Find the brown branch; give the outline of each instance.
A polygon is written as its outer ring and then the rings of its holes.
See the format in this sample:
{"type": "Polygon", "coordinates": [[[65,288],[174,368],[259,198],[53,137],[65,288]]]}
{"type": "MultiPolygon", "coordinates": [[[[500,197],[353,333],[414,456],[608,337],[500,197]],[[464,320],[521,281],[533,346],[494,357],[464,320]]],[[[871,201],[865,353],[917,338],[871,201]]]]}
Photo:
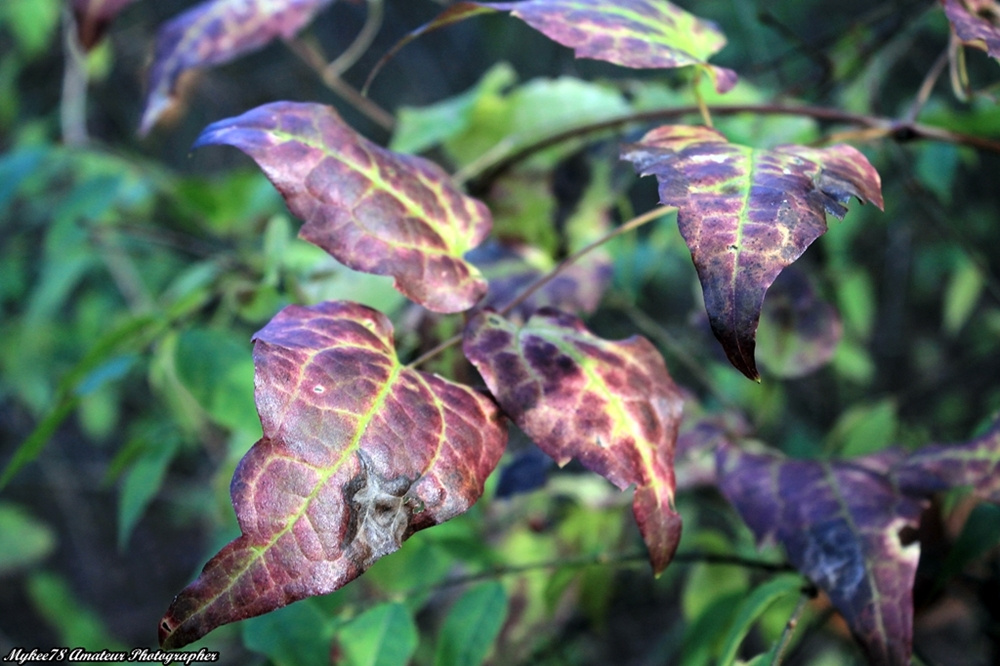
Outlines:
{"type": "MultiPolygon", "coordinates": [[[[772,104],[749,104],[745,105],[721,105],[708,107],[712,115],[731,115],[745,113],[761,115],[781,115],[810,117],[820,121],[845,123],[859,126],[868,130],[862,136],[864,140],[890,138],[900,141],[927,139],[969,146],[982,150],[1000,153],[1000,141],[975,136],[905,120],[861,114],[825,107],[772,104]]],[[[548,148],[572,139],[619,128],[627,125],[649,123],[700,113],[699,107],[695,105],[638,112],[575,127],[513,150],[497,159],[494,163],[482,166],[478,172],[462,174],[470,192],[484,192],[488,185],[515,165],[548,148]]]]}

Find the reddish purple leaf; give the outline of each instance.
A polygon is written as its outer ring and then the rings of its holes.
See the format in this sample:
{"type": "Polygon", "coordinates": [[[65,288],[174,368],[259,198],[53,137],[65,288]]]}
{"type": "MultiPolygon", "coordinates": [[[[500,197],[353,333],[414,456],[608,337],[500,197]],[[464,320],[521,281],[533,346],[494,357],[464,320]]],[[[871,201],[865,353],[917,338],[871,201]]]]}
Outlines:
{"type": "Polygon", "coordinates": [[[913,617],[912,588],[920,552],[919,542],[905,543],[904,530],[915,530],[926,502],[900,494],[887,477],[888,468],[900,455],[892,452],[846,462],[790,460],[776,454],[750,454],[724,442],[717,457],[720,488],[761,542],[777,540],[783,545],[792,564],[828,594],[874,665],[907,666],[911,661],[913,617]]]}
{"type": "MultiPolygon", "coordinates": [[[[604,293],[611,281],[613,271],[609,257],[602,252],[591,252],[565,269],[516,308],[513,314],[523,321],[540,308],[547,307],[583,314],[591,314],[596,310],[604,293]]],[[[468,259],[481,269],[489,284],[489,290],[478,307],[500,310],[519,296],[523,291],[554,267],[548,265],[544,270],[538,265],[552,262],[536,249],[526,245],[495,242],[489,242],[470,254],[468,259]]]]}
{"type": "Polygon", "coordinates": [[[1000,9],[994,0],[942,0],[945,13],[954,29],[956,35],[966,44],[984,50],[994,59],[1000,59],[1000,9]]]}
{"type": "Polygon", "coordinates": [[[119,12],[135,0],[71,0],[71,6],[76,22],[78,40],[83,48],[88,51],[102,39],[108,26],[119,12]]]}
{"type": "Polygon", "coordinates": [[[761,362],[774,375],[784,378],[798,378],[811,373],[830,362],[840,341],[843,329],[838,313],[834,307],[820,298],[804,272],[791,267],[780,273],[767,293],[761,315],[769,335],[757,337],[761,362]]]}
{"type": "Polygon", "coordinates": [[[369,80],[388,59],[418,36],[476,15],[492,11],[508,11],[557,43],[574,49],[577,57],[603,60],[622,66],[641,69],[674,68],[692,65],[703,68],[712,78],[719,93],[727,92],[737,83],[737,74],[731,70],[707,64],[707,59],[725,47],[726,38],[714,23],[699,18],[665,0],[523,0],[519,2],[455,2],[435,19],[407,35],[379,63],[369,80]]]}
{"type": "MultiPolygon", "coordinates": [[[[678,490],[685,490],[708,486],[718,486],[718,478],[716,464],[716,453],[722,445],[733,445],[749,435],[751,431],[750,426],[743,415],[733,412],[727,412],[695,416],[690,413],[691,409],[686,408],[679,435],[677,440],[674,466],[678,490]]],[[[692,405],[692,400],[688,400],[685,405],[692,405]]]]}
{"type": "Polygon", "coordinates": [[[968,442],[960,444],[927,446],[915,452],[899,464],[892,472],[901,489],[906,493],[917,496],[928,496],[934,493],[958,487],[969,486],[978,498],[994,503],[1000,503],[1000,419],[985,434],[968,442]]]}
{"type": "Polygon", "coordinates": [[[456,312],[470,309],[488,289],[477,268],[462,259],[466,252],[480,243],[490,232],[491,216],[484,204],[460,192],[441,168],[421,157],[395,153],[371,143],[348,127],[333,108],[316,104],[281,102],[265,105],[234,118],[223,120],[206,127],[194,146],[225,144],[237,147],[252,157],[284,197],[292,213],[305,220],[300,236],[330,253],[333,257],[357,271],[394,276],[396,288],[412,300],[436,312],[456,312]]]}
{"type": "Polygon", "coordinates": [[[710,323],[733,365],[751,379],[759,379],[754,357],[756,330],[765,293],[782,269],[796,260],[814,240],[827,231],[826,212],[842,218],[851,196],[883,206],[879,175],[859,151],[843,144],[821,149],[787,145],[765,150],[728,143],[720,133],[707,127],[664,126],[648,132],[639,143],[626,146],[621,158],[631,161],[641,175],[656,175],[662,204],[678,206],[678,226],[691,252],[701,282],[710,323]]]}
{"type": "Polygon", "coordinates": [[[497,464],[506,442],[506,429],[495,403],[470,388],[400,365],[394,352],[391,324],[382,314],[355,303],[329,302],[313,307],[288,306],[255,336],[256,399],[264,434],[239,464],[231,486],[232,498],[242,533],[207,563],[201,575],[175,598],[160,624],[160,644],[171,650],[195,640],[220,625],[269,612],[297,600],[338,589],[365,571],[375,560],[394,551],[414,532],[438,524],[467,510],[481,496],[485,479],[497,464]]]}
{"type": "Polygon", "coordinates": [[[290,39],[313,20],[315,15],[334,0],[208,0],[179,15],[162,26],[158,33],[150,77],[149,92],[140,127],[140,134],[147,134],[163,114],[176,103],[176,82],[183,71],[193,68],[221,64],[261,48],[277,37],[290,39]]]}
{"type": "Polygon", "coordinates": [[[637,336],[613,343],[592,335],[578,318],[547,308],[539,311],[520,327],[491,312],[482,313],[468,323],[463,348],[506,413],[560,466],[575,458],[622,489],[636,483],[633,510],[656,574],[664,570],[672,558],[680,538],[681,518],[673,509],[674,485],[673,455],[683,400],[659,353],[648,340],[637,336]]]}

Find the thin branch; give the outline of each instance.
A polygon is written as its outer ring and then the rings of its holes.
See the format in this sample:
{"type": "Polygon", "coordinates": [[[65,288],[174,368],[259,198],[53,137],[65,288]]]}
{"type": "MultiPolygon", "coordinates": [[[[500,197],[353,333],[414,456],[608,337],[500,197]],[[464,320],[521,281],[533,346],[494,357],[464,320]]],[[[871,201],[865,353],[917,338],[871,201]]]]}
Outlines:
{"type": "Polygon", "coordinates": [[[804,590],[799,599],[798,603],[786,623],[778,642],[774,646],[771,666],[779,666],[783,660],[785,651],[788,649],[795,631],[809,601],[816,596],[816,592],[815,588],[810,586],[804,590]]]}
{"type": "Polygon", "coordinates": [[[88,79],[86,67],[86,56],[78,40],[76,21],[68,7],[64,12],[63,29],[65,52],[65,67],[60,104],[60,119],[63,142],[68,146],[82,146],[89,142],[89,138],[86,123],[86,112],[88,79]]]}
{"type": "Polygon", "coordinates": [[[325,68],[325,72],[334,78],[338,78],[358,61],[371,45],[382,24],[384,15],[384,0],[367,0],[367,15],[364,25],[348,48],[325,68]]]}
{"type": "MultiPolygon", "coordinates": [[[[539,571],[563,569],[577,569],[595,566],[631,566],[649,562],[649,555],[644,550],[628,553],[601,553],[570,558],[548,560],[524,564],[492,567],[486,570],[448,578],[437,583],[414,587],[404,593],[404,597],[411,597],[424,592],[468,585],[509,576],[539,571]]],[[[774,573],[782,573],[795,570],[789,564],[755,559],[738,556],[694,551],[675,554],[672,563],[681,564],[703,563],[722,566],[734,566],[774,573]]]]}
{"type": "MultiPolygon", "coordinates": [[[[861,135],[864,140],[877,140],[891,138],[902,141],[922,138],[968,146],[983,150],[1000,153],[1000,141],[993,140],[898,119],[854,113],[834,108],[777,104],[749,104],[745,105],[720,105],[707,107],[711,113],[717,115],[731,115],[743,113],[810,117],[820,121],[845,123],[859,126],[871,130],[861,135]]],[[[569,140],[623,127],[628,125],[650,123],[700,113],[698,106],[684,106],[637,112],[575,127],[549,136],[536,142],[511,150],[508,154],[500,156],[491,164],[484,164],[477,170],[464,169],[459,184],[468,183],[470,191],[483,191],[488,184],[517,164],[546,149],[569,140]]]]}
{"type": "Polygon", "coordinates": [[[370,120],[390,133],[395,128],[395,117],[370,99],[362,95],[330,69],[325,58],[315,43],[303,38],[284,40],[290,50],[319,75],[324,84],[328,88],[351,105],[370,120]]]}
{"type": "MultiPolygon", "coordinates": [[[[675,209],[670,206],[660,206],[634,218],[588,245],[562,260],[556,267],[535,281],[516,298],[498,312],[502,315],[506,315],[551,281],[572,264],[590,252],[617,236],[635,229],[675,209]]],[[[407,365],[408,368],[416,367],[435,357],[444,351],[462,342],[463,337],[460,333],[442,342],[407,365]]]]}
{"type": "Polygon", "coordinates": [[[920,112],[923,108],[928,100],[933,89],[948,63],[949,59],[950,48],[946,48],[931,67],[921,85],[917,93],[914,101],[907,113],[904,117],[904,121],[911,124],[915,122],[920,112]]]}

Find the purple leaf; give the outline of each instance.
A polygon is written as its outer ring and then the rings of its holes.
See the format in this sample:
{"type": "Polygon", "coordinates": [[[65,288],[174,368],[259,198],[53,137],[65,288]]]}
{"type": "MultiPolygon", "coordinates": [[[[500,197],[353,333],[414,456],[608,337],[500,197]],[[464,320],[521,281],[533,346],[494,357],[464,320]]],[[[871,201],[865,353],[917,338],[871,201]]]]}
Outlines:
{"type": "Polygon", "coordinates": [[[208,562],[200,576],[175,598],[160,624],[160,644],[172,650],[196,640],[219,625],[269,612],[299,599],[335,591],[365,571],[375,560],[398,549],[409,535],[463,513],[481,496],[486,478],[498,462],[506,442],[506,427],[493,401],[469,388],[400,365],[394,352],[391,323],[380,313],[355,303],[329,302],[313,307],[288,306],[255,336],[256,399],[264,434],[238,465],[230,490],[242,534],[208,562]]]}
{"type": "Polygon", "coordinates": [[[316,104],[275,102],[208,126],[194,146],[226,144],[237,147],[252,157],[283,196],[293,214],[305,220],[300,235],[354,270],[395,277],[395,287],[410,299],[436,312],[456,312],[470,309],[488,289],[478,270],[461,257],[489,234],[491,216],[484,204],[460,192],[441,168],[424,158],[396,153],[373,144],[347,126],[333,108],[316,104]]]}
{"type": "MultiPolygon", "coordinates": [[[[613,269],[609,257],[602,252],[591,252],[565,269],[516,308],[514,312],[522,321],[544,306],[582,314],[592,314],[597,308],[604,293],[611,281],[613,269]]],[[[538,265],[552,262],[539,251],[527,245],[495,242],[489,242],[469,255],[468,259],[481,269],[489,284],[489,289],[479,307],[500,310],[516,298],[533,283],[554,268],[548,265],[544,270],[538,265]]]]}
{"type": "Polygon", "coordinates": [[[879,175],[858,150],[842,144],[820,149],[787,145],[765,150],[728,143],[720,133],[707,127],[664,126],[648,132],[639,143],[626,146],[621,158],[631,161],[641,175],[656,175],[661,202],[678,207],[678,226],[691,252],[702,285],[709,322],[733,365],[751,379],[759,379],[754,357],[756,330],[765,293],[782,269],[796,260],[812,242],[826,231],[826,212],[842,218],[851,196],[883,206],[879,175]]]}
{"type": "Polygon", "coordinates": [[[994,59],[1000,59],[1000,12],[994,0],[942,0],[945,13],[957,36],[966,44],[984,50],[994,59]]]}
{"type": "Polygon", "coordinates": [[[969,486],[978,498],[994,503],[1000,503],[1000,419],[985,434],[968,442],[960,444],[927,446],[915,452],[899,464],[892,472],[901,489],[906,493],[917,496],[929,496],[934,493],[958,487],[969,486]]]}
{"type": "Polygon", "coordinates": [[[576,317],[546,308],[537,312],[521,327],[490,311],[476,316],[466,328],[464,350],[504,410],[535,443],[561,466],[575,458],[622,489],[636,483],[633,510],[656,574],[662,573],[672,558],[680,538],[681,518],[673,509],[674,485],[673,455],[683,400],[659,353],[647,339],[636,336],[616,343],[593,336],[576,317]]]}
{"type": "Polygon", "coordinates": [[[119,12],[135,0],[71,0],[71,6],[76,22],[78,39],[82,47],[88,51],[101,41],[108,26],[119,12]]]}
{"type": "Polygon", "coordinates": [[[791,267],[780,273],[767,293],[761,314],[768,336],[758,336],[760,362],[774,375],[784,378],[798,378],[809,374],[827,364],[832,358],[841,339],[843,329],[837,310],[818,296],[807,276],[804,272],[791,267]]]}
{"type": "Polygon", "coordinates": [[[176,86],[178,78],[184,71],[192,68],[221,64],[263,47],[276,37],[290,39],[313,20],[315,15],[334,0],[208,0],[186,11],[163,25],[158,33],[148,88],[149,92],[140,127],[140,134],[146,135],[162,115],[176,103],[176,86]]]}
{"type": "Polygon", "coordinates": [[[719,449],[717,463],[721,489],[761,542],[778,541],[784,546],[791,563],[829,596],[873,664],[890,666],[906,666],[911,662],[913,613],[912,588],[920,552],[919,542],[905,543],[904,530],[915,530],[926,502],[899,494],[887,476],[888,467],[900,456],[892,452],[846,462],[790,460],[775,454],[751,454],[724,443],[719,449]]]}

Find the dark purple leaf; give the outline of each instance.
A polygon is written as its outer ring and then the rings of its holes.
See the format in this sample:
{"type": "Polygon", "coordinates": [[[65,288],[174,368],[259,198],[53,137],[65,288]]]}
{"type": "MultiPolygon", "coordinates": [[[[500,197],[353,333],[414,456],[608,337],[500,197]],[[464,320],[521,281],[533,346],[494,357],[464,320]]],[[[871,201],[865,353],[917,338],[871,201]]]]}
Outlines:
{"type": "Polygon", "coordinates": [[[899,464],[892,472],[901,489],[908,494],[919,496],[928,496],[934,493],[958,487],[969,486],[978,498],[994,503],[1000,503],[1000,419],[985,434],[966,443],[927,446],[915,452],[899,464]]]}
{"type": "Polygon", "coordinates": [[[683,400],[659,353],[648,340],[637,336],[613,343],[592,335],[577,318],[551,309],[540,309],[521,327],[490,311],[476,316],[466,328],[464,348],[467,357],[476,366],[503,409],[536,444],[561,466],[575,458],[622,489],[636,483],[633,511],[645,541],[654,571],[658,574],[670,563],[680,538],[681,518],[673,509],[674,485],[673,455],[683,400]]]}
{"type": "Polygon", "coordinates": [[[843,329],[838,313],[833,306],[819,298],[805,273],[792,267],[781,272],[767,293],[761,313],[761,335],[757,335],[758,353],[762,365],[775,375],[784,378],[798,378],[809,374],[830,362],[840,341],[843,329]]]}
{"type": "Polygon", "coordinates": [[[782,269],[796,260],[812,242],[826,231],[826,212],[842,218],[851,196],[883,206],[878,174],[863,155],[851,146],[837,145],[821,149],[787,145],[765,150],[728,143],[722,135],[711,128],[690,126],[664,126],[648,132],[639,143],[626,146],[621,158],[631,161],[641,175],[656,175],[662,204],[678,206],[678,226],[691,252],[702,285],[709,322],[734,366],[751,379],[759,379],[754,357],[756,330],[765,293],[782,269]]]}
{"type": "Polygon", "coordinates": [[[908,543],[904,532],[915,530],[926,502],[900,494],[887,477],[887,469],[902,455],[892,452],[846,462],[790,460],[776,454],[748,453],[726,443],[719,447],[718,468],[720,488],[761,542],[778,541],[784,546],[791,563],[829,596],[874,665],[907,666],[911,657],[913,612],[912,588],[920,552],[919,542],[908,543]]]}
{"type": "Polygon", "coordinates": [[[200,576],[175,598],[160,624],[160,644],[169,650],[181,647],[223,624],[269,612],[297,600],[338,589],[365,571],[375,560],[398,549],[409,535],[463,513],[481,496],[485,479],[497,464],[506,442],[506,427],[493,401],[469,388],[400,365],[394,351],[391,324],[382,314],[355,303],[329,302],[313,307],[288,306],[255,336],[256,398],[264,435],[238,465],[230,490],[242,534],[208,562],[200,576]]]}
{"type": "Polygon", "coordinates": [[[277,37],[290,39],[313,20],[315,15],[334,0],[208,0],[184,12],[163,25],[158,32],[148,88],[149,92],[140,127],[140,134],[146,135],[165,112],[175,104],[177,79],[185,70],[225,63],[245,54],[261,48],[277,37]]]}
{"type": "Polygon", "coordinates": [[[984,50],[994,59],[1000,59],[1000,9],[994,0],[942,0],[945,13],[952,25],[956,34],[965,44],[984,50]]]}
{"type": "Polygon", "coordinates": [[[460,192],[441,168],[421,157],[395,153],[375,145],[352,130],[330,106],[278,101],[208,126],[194,146],[225,144],[237,147],[252,156],[285,199],[292,213],[306,221],[299,235],[357,271],[394,276],[396,289],[414,301],[436,312],[455,312],[470,309],[488,289],[476,268],[461,257],[489,234],[492,217],[484,204],[460,192]]]}
{"type": "Polygon", "coordinates": [[[78,39],[82,47],[88,51],[102,39],[108,26],[119,12],[135,0],[71,0],[71,6],[76,22],[78,39]]]}

